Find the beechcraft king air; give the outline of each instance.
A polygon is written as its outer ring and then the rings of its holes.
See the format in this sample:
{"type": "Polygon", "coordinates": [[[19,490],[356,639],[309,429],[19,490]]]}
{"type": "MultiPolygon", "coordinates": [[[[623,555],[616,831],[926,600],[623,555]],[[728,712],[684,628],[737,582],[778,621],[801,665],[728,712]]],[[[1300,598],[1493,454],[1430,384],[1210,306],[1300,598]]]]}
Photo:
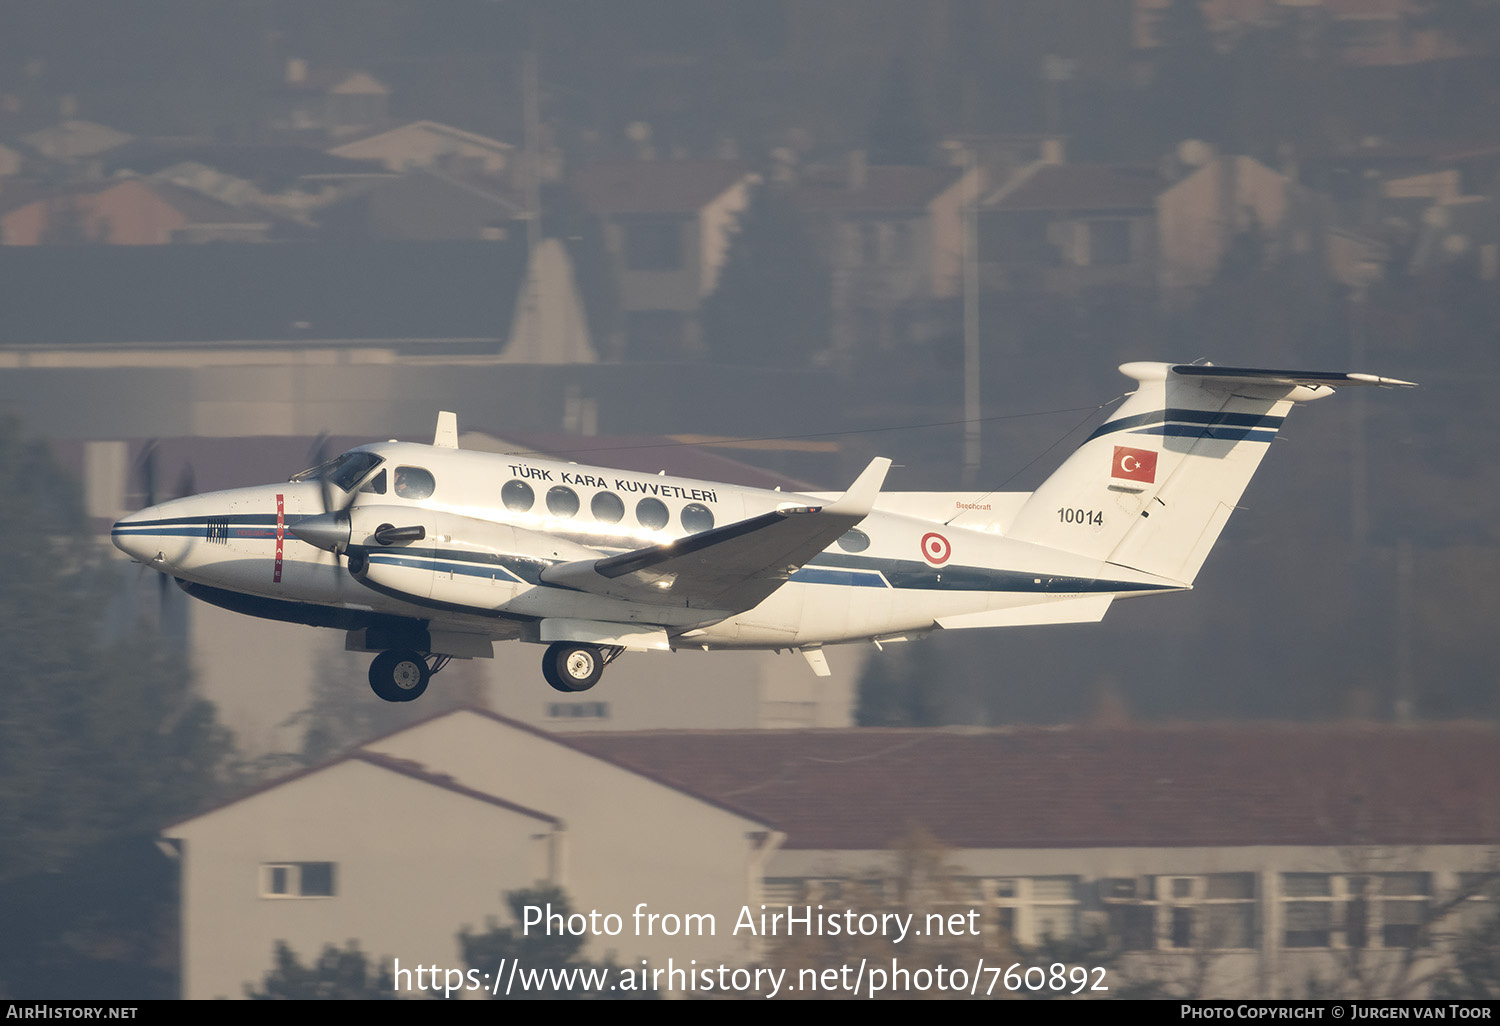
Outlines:
{"type": "Polygon", "coordinates": [[[388,702],[414,700],[450,658],[490,657],[497,639],[546,644],[542,675],[557,691],[578,692],[595,686],[607,664],[625,650],[797,649],[820,676],[828,674],[824,645],[905,640],[934,630],[1099,621],[1115,599],[1187,590],[1292,406],[1354,385],[1409,386],[1410,382],[1364,375],[1131,362],[1120,369],[1139,386],[1033,493],[883,493],[889,459],[874,459],[842,495],[791,494],[548,460],[459,450],[455,416],[441,413],[433,445],[392,442],[360,446],[282,483],[209,493],[159,504],[122,519],[113,528],[114,544],[202,600],[250,615],[347,631],[346,648],[377,653],[369,669],[372,690],[388,702]]]}

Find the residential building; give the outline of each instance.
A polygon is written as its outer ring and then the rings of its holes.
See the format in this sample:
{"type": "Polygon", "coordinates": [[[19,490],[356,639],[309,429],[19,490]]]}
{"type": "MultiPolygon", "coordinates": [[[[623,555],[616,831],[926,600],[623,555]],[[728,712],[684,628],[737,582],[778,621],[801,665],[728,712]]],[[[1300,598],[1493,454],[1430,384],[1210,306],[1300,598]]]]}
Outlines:
{"type": "Polygon", "coordinates": [[[902,858],[917,835],[941,847],[946,870],[934,900],[946,908],[977,908],[991,937],[1025,948],[1101,933],[1125,953],[1118,970],[1126,979],[1153,980],[1179,996],[1239,998],[1306,996],[1310,980],[1348,997],[1422,997],[1459,933],[1495,911],[1500,879],[1500,737],[1492,724],[1428,726],[1224,724],[1112,729],[1046,728],[598,734],[571,740],[594,754],[731,802],[786,834],[768,866],[763,894],[768,904],[862,900],[876,909],[897,900],[902,858]]]}
{"type": "Polygon", "coordinates": [[[1325,198],[1248,156],[1212,155],[1161,192],[1156,199],[1159,254],[1158,282],[1165,302],[1174,303],[1186,289],[1202,286],[1212,280],[1231,245],[1241,236],[1253,236],[1267,258],[1300,259],[1321,270],[1324,265],[1324,238],[1329,222],[1329,204],[1325,198]]]}
{"type": "Polygon", "coordinates": [[[739,161],[643,160],[583,164],[572,173],[571,186],[585,208],[600,219],[604,248],[614,267],[623,324],[613,352],[633,359],[650,360],[672,359],[696,353],[701,346],[700,303],[714,290],[739,213],[747,206],[750,190],[760,179],[739,161]]]}
{"type": "Polygon", "coordinates": [[[239,997],[271,969],[274,945],[284,941],[306,959],[353,939],[382,965],[465,967],[457,939],[461,928],[482,933],[490,919],[509,921],[504,893],[541,884],[561,886],[577,911],[617,915],[632,926],[615,936],[591,938],[585,954],[621,964],[745,964],[754,960],[755,942],[728,929],[743,906],[756,902],[766,859],[781,838],[773,829],[727,805],[662,783],[511,720],[462,710],[400,731],[324,766],[282,779],[163,831],[181,860],[182,996],[191,999],[239,997]],[[636,909],[680,918],[671,930],[636,929],[631,916],[636,909]],[[711,917],[718,929],[681,925],[688,916],[711,917]]]}
{"type": "Polygon", "coordinates": [[[383,129],[343,142],[329,149],[330,154],[349,159],[377,161],[391,172],[403,172],[418,168],[438,168],[448,172],[494,176],[507,171],[514,157],[515,146],[482,135],[430,120],[420,120],[396,127],[383,129]]]}
{"type": "Polygon", "coordinates": [[[303,58],[292,58],[286,62],[283,82],[271,92],[275,110],[272,119],[273,127],[292,133],[321,135],[328,138],[344,137],[386,122],[390,89],[368,72],[353,69],[313,68],[303,58]]]}
{"type": "Polygon", "coordinates": [[[1076,164],[1037,162],[982,199],[979,217],[981,276],[985,289],[1035,291],[1072,296],[1100,287],[1121,286],[1149,289],[1154,286],[1157,247],[1156,198],[1169,184],[1158,169],[1148,166],[1076,164]]]}
{"type": "Polygon", "coordinates": [[[854,152],[842,168],[810,168],[799,174],[793,197],[807,219],[809,231],[832,270],[833,343],[835,351],[848,352],[862,347],[891,348],[932,333],[935,305],[962,294],[963,206],[979,193],[982,173],[978,168],[867,165],[863,152],[854,152]]]}
{"type": "Polygon", "coordinates": [[[264,213],[232,206],[190,189],[166,182],[131,179],[56,189],[0,212],[0,242],[7,246],[106,244],[113,246],[151,246],[222,241],[255,242],[268,240],[274,227],[273,219],[264,213]]]}
{"type": "MultiPolygon", "coordinates": [[[[285,939],[305,957],[352,939],[382,963],[460,965],[453,934],[500,912],[499,893],[543,881],[566,889],[575,909],[629,919],[635,909],[714,917],[712,935],[590,937],[585,957],[740,966],[771,958],[813,971],[859,956],[858,938],[840,938],[837,953],[730,929],[743,909],[821,906],[824,911],[958,913],[982,943],[1024,962],[1031,950],[1071,940],[1079,960],[1123,950],[1099,981],[1113,989],[1146,981],[1177,997],[1282,998],[1317,992],[1355,998],[1421,998],[1461,932],[1493,914],[1500,871],[1500,750],[1494,725],[1181,725],[1172,727],[640,732],[549,735],[492,713],[459,709],[373,741],[334,763],[291,776],[164,831],[181,856],[185,997],[236,996],[269,968],[272,944],[285,939]]],[[[898,957],[917,957],[922,941],[897,942],[898,957]]]]}

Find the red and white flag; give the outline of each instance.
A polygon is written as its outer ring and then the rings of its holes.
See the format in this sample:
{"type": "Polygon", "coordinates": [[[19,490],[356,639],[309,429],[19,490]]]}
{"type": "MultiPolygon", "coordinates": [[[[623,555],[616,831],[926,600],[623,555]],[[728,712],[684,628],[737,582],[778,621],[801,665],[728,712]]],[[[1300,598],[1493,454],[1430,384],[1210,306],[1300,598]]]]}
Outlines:
{"type": "Polygon", "coordinates": [[[1158,453],[1154,451],[1121,446],[1115,446],[1111,476],[1114,478],[1154,484],[1158,453]]]}

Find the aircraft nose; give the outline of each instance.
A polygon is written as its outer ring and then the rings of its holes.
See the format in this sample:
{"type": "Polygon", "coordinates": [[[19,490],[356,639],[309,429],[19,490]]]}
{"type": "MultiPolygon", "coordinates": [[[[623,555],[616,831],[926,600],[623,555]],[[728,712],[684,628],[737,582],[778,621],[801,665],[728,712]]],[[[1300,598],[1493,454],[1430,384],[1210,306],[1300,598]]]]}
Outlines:
{"type": "Polygon", "coordinates": [[[112,528],[111,539],[116,546],[134,559],[144,563],[153,563],[161,552],[160,539],[152,528],[152,523],[160,519],[158,507],[149,507],[125,517],[116,522],[112,528]]]}

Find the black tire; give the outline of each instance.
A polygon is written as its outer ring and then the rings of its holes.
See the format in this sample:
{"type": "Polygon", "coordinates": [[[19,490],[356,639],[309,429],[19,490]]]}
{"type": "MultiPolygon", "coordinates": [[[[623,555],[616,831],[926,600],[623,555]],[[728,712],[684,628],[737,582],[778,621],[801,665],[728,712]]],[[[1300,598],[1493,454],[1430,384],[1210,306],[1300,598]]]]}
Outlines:
{"type": "Polygon", "coordinates": [[[605,664],[604,656],[600,648],[594,645],[559,642],[549,646],[543,660],[543,674],[549,684],[556,690],[567,693],[575,693],[589,690],[601,679],[605,664]]]}
{"type": "Polygon", "coordinates": [[[386,651],[377,655],[370,666],[369,679],[372,690],[381,699],[390,702],[406,702],[415,700],[423,694],[430,680],[431,673],[424,657],[413,651],[386,651]]]}

